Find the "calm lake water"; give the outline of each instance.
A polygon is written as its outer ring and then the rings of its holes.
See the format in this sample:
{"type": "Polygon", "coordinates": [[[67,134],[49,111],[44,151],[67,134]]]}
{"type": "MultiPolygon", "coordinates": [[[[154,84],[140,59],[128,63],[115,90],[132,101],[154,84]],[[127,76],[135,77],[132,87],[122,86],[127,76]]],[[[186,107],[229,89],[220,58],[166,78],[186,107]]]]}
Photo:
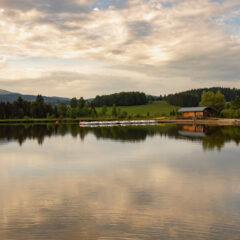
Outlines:
{"type": "Polygon", "coordinates": [[[240,145],[240,127],[214,127],[165,125],[132,127],[88,128],[81,128],[77,125],[10,125],[6,126],[0,125],[0,239],[7,240],[56,240],[94,239],[107,240],[136,240],[140,239],[153,240],[165,239],[194,240],[202,239],[207,240],[240,240],[240,145]]]}

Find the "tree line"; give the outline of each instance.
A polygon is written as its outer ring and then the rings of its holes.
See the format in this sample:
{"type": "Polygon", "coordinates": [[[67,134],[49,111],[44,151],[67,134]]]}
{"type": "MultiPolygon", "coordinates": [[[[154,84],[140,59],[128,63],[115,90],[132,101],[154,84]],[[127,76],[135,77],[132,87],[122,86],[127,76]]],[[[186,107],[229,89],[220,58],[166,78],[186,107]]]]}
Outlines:
{"type": "Polygon", "coordinates": [[[31,101],[33,102],[23,100],[20,96],[18,99],[12,103],[6,102],[0,102],[0,119],[11,119],[34,118],[65,118],[67,117],[72,118],[90,116],[96,116],[97,112],[93,106],[85,101],[82,97],[78,99],[76,98],[72,98],[69,106],[62,102],[54,106],[49,103],[44,102],[44,98],[40,95],[38,95],[35,101],[31,101]]]}
{"type": "Polygon", "coordinates": [[[148,103],[148,100],[146,94],[142,92],[119,92],[121,93],[116,93],[108,95],[96,96],[91,103],[94,107],[113,106],[113,105],[120,106],[126,106],[139,105],[143,105],[148,103]]]}
{"type": "Polygon", "coordinates": [[[200,101],[196,95],[189,93],[179,93],[175,94],[171,94],[166,97],[166,101],[171,105],[173,105],[183,107],[194,107],[198,106],[200,101]]]}
{"type": "Polygon", "coordinates": [[[93,103],[94,102],[85,101],[83,97],[79,98],[80,99],[74,98],[71,99],[69,104],[62,102],[56,105],[53,105],[44,101],[44,98],[40,95],[38,95],[35,101],[25,101],[20,97],[15,101],[11,103],[0,102],[0,119],[21,119],[26,118],[24,119],[33,118],[31,119],[38,118],[40,119],[45,118],[51,119],[60,118],[68,118],[87,117],[110,116],[116,118],[122,119],[127,118],[131,118],[126,111],[121,111],[121,109],[117,108],[115,104],[112,105],[110,109],[105,105],[100,108],[98,113],[93,103]]]}
{"type": "Polygon", "coordinates": [[[169,94],[169,95],[165,97],[165,99],[169,104],[182,107],[190,107],[190,106],[194,107],[199,105],[200,104],[203,92],[212,92],[215,94],[220,91],[224,96],[226,101],[230,102],[237,98],[235,97],[240,97],[240,90],[235,88],[231,88],[214,87],[212,88],[193,89],[187,91],[174,94],[169,94]]]}

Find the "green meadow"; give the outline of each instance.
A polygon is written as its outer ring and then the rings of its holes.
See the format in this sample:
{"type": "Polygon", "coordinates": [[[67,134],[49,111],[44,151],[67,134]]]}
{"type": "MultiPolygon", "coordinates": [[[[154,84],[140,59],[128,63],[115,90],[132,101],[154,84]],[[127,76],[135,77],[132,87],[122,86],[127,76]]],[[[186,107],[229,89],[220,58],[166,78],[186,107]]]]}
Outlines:
{"type": "MultiPolygon", "coordinates": [[[[176,110],[180,107],[173,106],[164,101],[156,101],[150,104],[133,106],[117,106],[117,111],[119,108],[121,112],[127,112],[128,115],[135,116],[145,116],[149,115],[150,117],[154,117],[169,116],[170,114],[173,110],[176,110]]],[[[111,115],[112,109],[112,107],[108,107],[107,110],[107,115],[111,115]]],[[[96,109],[99,115],[101,112],[101,107],[97,108],[96,109]]]]}

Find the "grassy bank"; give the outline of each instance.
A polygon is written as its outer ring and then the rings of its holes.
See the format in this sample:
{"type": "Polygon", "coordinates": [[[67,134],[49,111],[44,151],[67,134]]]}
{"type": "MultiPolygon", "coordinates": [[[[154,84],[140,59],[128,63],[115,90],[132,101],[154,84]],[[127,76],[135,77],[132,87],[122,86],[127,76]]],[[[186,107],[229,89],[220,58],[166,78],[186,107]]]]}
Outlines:
{"type": "Polygon", "coordinates": [[[43,118],[39,119],[35,118],[34,119],[30,118],[26,119],[0,119],[0,124],[4,124],[9,123],[7,124],[16,123],[56,123],[57,121],[61,123],[79,123],[79,121],[84,121],[99,120],[107,120],[104,118],[105,119],[99,118],[95,118],[88,117],[84,118],[74,118],[76,119],[70,118],[57,118],[51,119],[43,118]]]}
{"type": "MultiPolygon", "coordinates": [[[[40,119],[30,119],[32,118],[26,119],[0,119],[0,124],[15,124],[35,123],[43,123],[41,124],[48,123],[56,123],[57,121],[60,123],[79,123],[79,121],[107,121],[122,120],[126,120],[130,118],[121,118],[109,116],[100,116],[98,117],[91,117],[73,118],[64,118],[58,119],[60,118],[52,119],[46,119],[48,118],[40,119]]],[[[131,120],[153,119],[153,117],[139,116],[137,117],[131,117],[131,120]]]]}

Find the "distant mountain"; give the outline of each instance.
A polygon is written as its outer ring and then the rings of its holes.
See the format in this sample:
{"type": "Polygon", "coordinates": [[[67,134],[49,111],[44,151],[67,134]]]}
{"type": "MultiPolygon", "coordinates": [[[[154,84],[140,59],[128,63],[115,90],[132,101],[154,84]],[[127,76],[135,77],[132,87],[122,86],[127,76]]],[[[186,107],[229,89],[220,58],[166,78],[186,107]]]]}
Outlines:
{"type": "MultiPolygon", "coordinates": [[[[18,99],[18,97],[20,97],[25,100],[28,101],[35,101],[37,96],[35,95],[26,95],[18,93],[15,93],[0,89],[0,102],[9,102],[11,103],[18,99]]],[[[68,104],[70,101],[70,99],[69,98],[55,97],[56,96],[52,97],[43,96],[45,102],[48,102],[54,105],[60,103],[60,102],[64,102],[68,104]]]]}
{"type": "Polygon", "coordinates": [[[4,90],[0,89],[0,95],[5,95],[12,94],[14,93],[4,90]]]}

